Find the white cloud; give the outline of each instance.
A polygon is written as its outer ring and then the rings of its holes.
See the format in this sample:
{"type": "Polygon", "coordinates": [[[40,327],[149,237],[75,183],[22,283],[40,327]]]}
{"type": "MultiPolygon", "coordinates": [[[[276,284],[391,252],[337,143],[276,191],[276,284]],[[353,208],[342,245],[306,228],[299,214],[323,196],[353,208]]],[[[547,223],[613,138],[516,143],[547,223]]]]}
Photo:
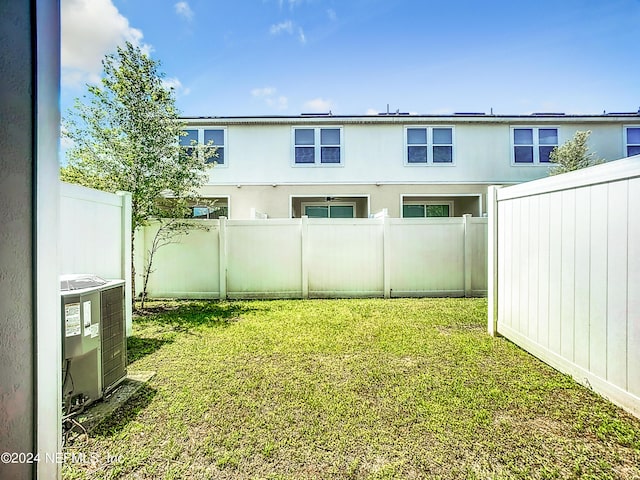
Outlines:
{"type": "Polygon", "coordinates": [[[285,32],[291,34],[293,33],[293,24],[291,20],[287,20],[289,21],[282,22],[278,24],[271,25],[270,29],[270,33],[273,35],[277,35],[283,32],[285,32]]]}
{"type": "MultiPolygon", "coordinates": [[[[305,1],[303,0],[287,0],[286,4],[287,3],[289,5],[290,9],[292,9],[296,6],[303,3],[305,1]]],[[[279,7],[282,8],[284,4],[284,0],[278,0],[279,7]]]]}
{"type": "Polygon", "coordinates": [[[181,2],[177,2],[174,6],[176,13],[187,20],[192,20],[194,13],[187,2],[185,1],[179,1],[181,2]]]}
{"type": "Polygon", "coordinates": [[[304,103],[305,110],[311,112],[315,113],[320,112],[327,112],[331,109],[333,105],[332,101],[319,98],[315,98],[304,103]]]}
{"type": "Polygon", "coordinates": [[[106,54],[114,52],[117,46],[127,41],[142,48],[147,53],[151,50],[150,46],[142,43],[143,34],[141,30],[131,27],[127,18],[123,16],[113,4],[111,0],[61,0],[61,54],[62,82],[64,86],[76,86],[86,82],[94,83],[99,81],[102,66],[101,62],[106,54]]]}
{"type": "Polygon", "coordinates": [[[328,18],[332,21],[336,21],[337,17],[335,10],[334,10],[330,8],[330,9],[327,10],[327,14],[328,18]]]}
{"type": "Polygon", "coordinates": [[[190,93],[190,89],[183,86],[182,82],[178,78],[173,77],[169,78],[162,79],[163,87],[173,89],[176,95],[181,96],[185,96],[190,93]]]}
{"type": "Polygon", "coordinates": [[[283,96],[279,96],[276,98],[267,98],[266,101],[267,105],[268,105],[278,110],[286,110],[288,107],[288,101],[287,97],[283,96]]]}
{"type": "MultiPolygon", "coordinates": [[[[269,31],[271,35],[278,35],[284,33],[291,35],[294,33],[295,25],[291,20],[287,20],[279,23],[271,25],[269,31]]],[[[307,40],[304,31],[301,27],[297,27],[298,40],[303,44],[305,44],[307,40]]]]}
{"type": "Polygon", "coordinates": [[[257,97],[267,97],[272,96],[276,93],[276,89],[273,87],[264,87],[262,88],[256,88],[251,90],[251,92],[252,96],[257,97]]]}
{"type": "Polygon", "coordinates": [[[264,87],[262,88],[255,88],[251,90],[251,95],[257,98],[261,98],[268,106],[278,110],[286,110],[288,107],[288,97],[281,95],[276,97],[277,89],[273,87],[264,87]]]}

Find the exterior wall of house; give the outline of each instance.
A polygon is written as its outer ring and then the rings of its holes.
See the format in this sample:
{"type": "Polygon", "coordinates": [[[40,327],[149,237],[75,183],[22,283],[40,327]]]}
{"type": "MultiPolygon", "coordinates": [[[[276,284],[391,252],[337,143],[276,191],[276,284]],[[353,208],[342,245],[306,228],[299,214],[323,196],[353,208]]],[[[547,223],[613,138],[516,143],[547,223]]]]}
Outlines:
{"type": "Polygon", "coordinates": [[[402,198],[413,200],[435,201],[439,199],[454,202],[452,216],[460,216],[469,213],[475,216],[482,216],[485,212],[487,185],[447,184],[425,185],[413,184],[382,184],[378,186],[369,184],[328,184],[326,185],[279,185],[275,187],[268,185],[244,185],[240,187],[225,185],[206,185],[201,191],[202,196],[211,198],[228,197],[229,219],[251,219],[252,208],[273,218],[300,218],[300,211],[295,208],[308,198],[338,197],[338,203],[344,198],[357,197],[356,217],[365,218],[386,208],[390,217],[401,217],[402,198]]]}
{"type": "Polygon", "coordinates": [[[2,120],[0,142],[1,155],[0,160],[0,218],[3,226],[0,232],[0,323],[2,327],[0,344],[0,451],[11,453],[9,461],[0,462],[0,479],[60,479],[60,463],[45,460],[61,451],[61,329],[57,263],[58,178],[59,166],[56,153],[59,135],[59,96],[60,62],[59,5],[57,1],[36,0],[29,2],[0,2],[0,38],[5,46],[0,64],[0,116],[2,120]],[[31,461],[30,454],[39,454],[40,461],[31,461]]]}
{"type": "Polygon", "coordinates": [[[401,196],[453,197],[453,216],[469,213],[478,217],[485,213],[487,185],[508,185],[531,181],[548,175],[549,164],[513,164],[513,127],[557,128],[559,145],[571,139],[578,130],[591,130],[590,148],[600,159],[613,160],[626,156],[624,141],[624,126],[640,124],[640,115],[630,114],[583,116],[549,115],[523,116],[462,115],[446,116],[385,115],[352,117],[330,116],[192,118],[187,120],[190,128],[224,128],[226,132],[224,151],[225,163],[211,169],[208,184],[201,190],[204,197],[229,196],[229,217],[233,219],[251,219],[251,209],[265,213],[271,218],[299,217],[300,202],[296,197],[354,197],[358,217],[365,217],[386,208],[391,217],[401,217],[401,196]],[[341,128],[341,163],[337,165],[300,165],[294,163],[294,129],[301,127],[341,128]],[[407,127],[451,127],[453,132],[453,161],[449,164],[410,164],[406,163],[407,127]]]}

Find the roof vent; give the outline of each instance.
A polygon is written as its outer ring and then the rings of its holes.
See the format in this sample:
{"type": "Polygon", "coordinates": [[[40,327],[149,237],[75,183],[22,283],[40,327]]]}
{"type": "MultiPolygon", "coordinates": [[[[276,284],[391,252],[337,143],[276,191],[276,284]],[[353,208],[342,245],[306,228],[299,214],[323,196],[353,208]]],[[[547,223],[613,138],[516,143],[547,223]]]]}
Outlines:
{"type": "Polygon", "coordinates": [[[378,115],[384,116],[399,115],[405,115],[407,116],[411,114],[408,112],[400,112],[400,110],[398,108],[395,112],[391,112],[389,109],[389,104],[387,104],[387,111],[378,113],[378,115]]]}

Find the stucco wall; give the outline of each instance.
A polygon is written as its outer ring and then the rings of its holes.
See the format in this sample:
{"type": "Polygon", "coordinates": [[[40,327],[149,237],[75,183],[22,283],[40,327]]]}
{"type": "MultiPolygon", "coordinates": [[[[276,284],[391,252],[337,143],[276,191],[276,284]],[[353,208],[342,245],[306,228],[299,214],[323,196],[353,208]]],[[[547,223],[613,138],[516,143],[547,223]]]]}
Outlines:
{"type": "MultiPolygon", "coordinates": [[[[57,254],[58,164],[56,155],[59,132],[58,94],[59,90],[59,5],[57,1],[38,0],[31,2],[0,2],[0,39],[5,47],[0,57],[0,206],[0,326],[0,451],[15,454],[54,454],[60,447],[60,314],[56,258],[57,254]]],[[[3,461],[0,465],[0,478],[21,479],[59,477],[58,464],[52,461],[7,463],[3,461]]]]}
{"type": "Polygon", "coordinates": [[[278,184],[351,184],[402,183],[407,182],[436,184],[441,183],[461,183],[506,184],[519,183],[545,177],[548,173],[548,165],[512,165],[511,153],[512,127],[532,126],[558,128],[559,144],[571,139],[577,130],[592,130],[590,146],[597,155],[608,160],[614,160],[624,156],[622,128],[624,124],[640,123],[637,117],[630,117],[629,121],[604,119],[545,118],[525,117],[483,119],[479,121],[443,118],[435,119],[398,118],[392,123],[360,122],[339,118],[325,118],[323,123],[311,120],[302,124],[299,119],[281,120],[274,123],[250,124],[229,123],[225,125],[224,120],[214,121],[205,125],[227,127],[227,143],[225,147],[226,165],[212,169],[210,173],[210,183],[215,185],[278,184]],[[297,165],[293,164],[293,122],[296,127],[317,126],[342,128],[342,165],[318,166],[297,165]],[[405,143],[405,126],[453,126],[454,164],[406,165],[404,157],[405,143]]]}
{"type": "MultiPolygon", "coordinates": [[[[32,122],[31,91],[33,87],[30,76],[32,68],[29,2],[3,2],[0,6],[0,42],[13,47],[3,49],[0,66],[0,108],[2,121],[0,125],[0,142],[2,154],[0,158],[0,224],[0,277],[2,284],[0,291],[0,323],[2,327],[0,338],[0,436],[0,451],[5,452],[32,452],[34,443],[33,388],[34,363],[33,338],[35,331],[33,323],[32,224],[32,122]]],[[[32,464],[6,464],[0,464],[0,478],[31,478],[32,464]]]]}
{"type": "MultiPolygon", "coordinates": [[[[446,184],[434,185],[401,184],[361,185],[329,184],[331,185],[278,185],[274,187],[269,185],[244,185],[240,187],[227,185],[207,186],[202,189],[202,195],[210,197],[229,196],[229,219],[251,219],[251,209],[254,208],[261,212],[268,214],[269,218],[290,218],[290,206],[292,197],[316,196],[320,197],[333,196],[346,197],[350,196],[368,198],[369,205],[368,212],[372,214],[387,208],[389,216],[396,218],[401,216],[401,195],[421,196],[439,198],[455,198],[454,216],[460,216],[467,213],[480,217],[485,211],[486,185],[446,184]],[[481,212],[480,205],[480,198],[483,206],[481,212]]],[[[366,207],[360,207],[361,216],[366,217],[366,207]]]]}

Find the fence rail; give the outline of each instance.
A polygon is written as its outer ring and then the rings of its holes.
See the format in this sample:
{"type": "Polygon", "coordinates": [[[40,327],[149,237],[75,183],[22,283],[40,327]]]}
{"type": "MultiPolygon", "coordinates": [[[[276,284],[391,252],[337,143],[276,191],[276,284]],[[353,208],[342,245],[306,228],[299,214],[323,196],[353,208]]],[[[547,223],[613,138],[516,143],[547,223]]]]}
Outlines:
{"type": "MultiPolygon", "coordinates": [[[[168,245],[157,251],[154,258],[154,271],[149,279],[148,294],[153,298],[301,298],[344,297],[455,296],[484,296],[487,290],[486,273],[487,218],[464,217],[435,219],[315,219],[215,220],[197,220],[209,230],[195,229],[177,243],[168,245]]],[[[140,274],[147,258],[149,245],[159,225],[150,225],[138,232],[136,239],[136,271],[140,274]]],[[[143,285],[140,278],[135,285],[143,285]]]]}

